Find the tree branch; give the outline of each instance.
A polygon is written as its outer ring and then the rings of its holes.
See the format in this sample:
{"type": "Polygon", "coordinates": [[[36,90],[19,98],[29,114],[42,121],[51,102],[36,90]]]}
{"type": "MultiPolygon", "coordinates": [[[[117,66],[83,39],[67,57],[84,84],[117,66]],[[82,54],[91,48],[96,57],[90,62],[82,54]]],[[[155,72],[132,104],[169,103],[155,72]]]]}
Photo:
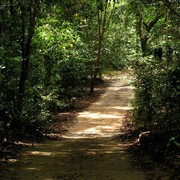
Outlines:
{"type": "Polygon", "coordinates": [[[113,6],[109,16],[108,20],[106,24],[107,24],[106,27],[106,29],[109,27],[112,16],[115,6],[116,2],[115,0],[113,2],[113,6]]]}
{"type": "Polygon", "coordinates": [[[167,1],[164,1],[165,6],[169,9],[175,14],[179,17],[180,17],[180,14],[173,9],[167,1]]]}
{"type": "Polygon", "coordinates": [[[163,14],[157,14],[155,18],[148,24],[147,25],[144,21],[143,23],[145,26],[148,33],[150,32],[154,25],[155,25],[162,15],[163,14]]]}

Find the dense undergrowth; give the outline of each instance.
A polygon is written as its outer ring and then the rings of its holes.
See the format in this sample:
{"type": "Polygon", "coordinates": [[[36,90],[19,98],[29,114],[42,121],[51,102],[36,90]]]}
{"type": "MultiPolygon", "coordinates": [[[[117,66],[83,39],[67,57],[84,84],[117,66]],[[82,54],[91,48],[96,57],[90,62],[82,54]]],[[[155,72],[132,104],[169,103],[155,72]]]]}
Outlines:
{"type": "MultiPolygon", "coordinates": [[[[134,108],[132,113],[132,117],[133,121],[138,128],[137,138],[139,138],[137,143],[132,149],[136,156],[143,162],[147,158],[143,158],[148,156],[149,160],[150,159],[154,162],[164,165],[164,167],[168,172],[168,168],[174,171],[172,177],[169,179],[178,179],[180,176],[179,172],[180,164],[180,97],[180,68],[179,63],[177,57],[172,58],[171,65],[167,64],[166,58],[161,59],[157,59],[153,57],[149,56],[144,58],[136,64],[134,70],[135,80],[134,84],[135,88],[135,93],[133,103],[134,108]]],[[[141,163],[145,166],[146,168],[145,164],[141,163]]]]}

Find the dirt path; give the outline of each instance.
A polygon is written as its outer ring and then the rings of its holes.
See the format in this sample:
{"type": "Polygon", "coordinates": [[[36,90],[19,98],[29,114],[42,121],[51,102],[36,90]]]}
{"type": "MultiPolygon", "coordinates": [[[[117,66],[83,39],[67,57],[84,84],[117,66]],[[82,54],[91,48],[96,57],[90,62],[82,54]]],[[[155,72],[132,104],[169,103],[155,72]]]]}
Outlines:
{"type": "Polygon", "coordinates": [[[69,133],[64,136],[61,140],[48,142],[42,145],[37,146],[24,152],[19,162],[11,162],[9,168],[0,175],[0,179],[9,180],[7,179],[20,180],[32,180],[36,179],[41,180],[137,180],[141,180],[145,179],[145,175],[135,167],[132,166],[132,161],[130,155],[125,152],[126,145],[120,143],[116,137],[120,133],[119,129],[124,119],[127,112],[130,108],[128,104],[130,99],[132,96],[132,86],[128,85],[127,81],[127,77],[125,77],[114,80],[104,95],[85,111],[79,113],[76,124],[69,129],[69,133]]]}

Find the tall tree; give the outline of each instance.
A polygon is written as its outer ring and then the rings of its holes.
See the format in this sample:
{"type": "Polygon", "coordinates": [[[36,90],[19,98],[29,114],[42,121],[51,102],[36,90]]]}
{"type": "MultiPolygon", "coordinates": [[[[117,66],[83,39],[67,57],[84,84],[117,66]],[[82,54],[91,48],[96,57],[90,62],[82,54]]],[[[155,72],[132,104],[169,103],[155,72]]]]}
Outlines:
{"type": "MultiPolygon", "coordinates": [[[[22,112],[23,105],[23,101],[25,94],[26,87],[26,82],[28,77],[30,60],[32,45],[32,39],[35,32],[36,24],[40,6],[40,0],[31,0],[25,1],[5,0],[1,2],[1,9],[0,13],[1,17],[0,24],[1,24],[0,33],[2,39],[0,44],[3,59],[1,63],[4,67],[3,74],[3,83],[2,87],[4,103],[2,107],[3,114],[6,116],[9,116],[12,121],[13,126],[17,126],[21,124],[21,120],[20,116],[22,112]],[[9,95],[9,100],[7,99],[9,95]]],[[[7,117],[3,119],[8,119],[7,117]]]]}
{"type": "Polygon", "coordinates": [[[29,70],[29,65],[31,52],[31,48],[32,38],[34,34],[36,26],[36,22],[39,10],[40,0],[29,0],[28,2],[22,1],[20,3],[20,10],[19,17],[21,20],[20,27],[21,25],[21,39],[20,43],[21,47],[21,54],[22,60],[21,69],[21,73],[19,81],[18,93],[17,106],[17,112],[20,113],[21,113],[23,104],[23,101],[25,89],[25,84],[28,76],[29,70]]]}
{"type": "Polygon", "coordinates": [[[97,40],[98,40],[97,50],[97,54],[95,62],[95,66],[91,81],[91,86],[90,93],[92,94],[94,90],[95,81],[98,74],[99,72],[100,74],[101,60],[101,54],[104,37],[104,35],[109,26],[111,19],[113,11],[115,7],[116,1],[114,0],[96,0],[97,10],[97,20],[98,24],[97,29],[98,27],[98,36],[97,40]]]}

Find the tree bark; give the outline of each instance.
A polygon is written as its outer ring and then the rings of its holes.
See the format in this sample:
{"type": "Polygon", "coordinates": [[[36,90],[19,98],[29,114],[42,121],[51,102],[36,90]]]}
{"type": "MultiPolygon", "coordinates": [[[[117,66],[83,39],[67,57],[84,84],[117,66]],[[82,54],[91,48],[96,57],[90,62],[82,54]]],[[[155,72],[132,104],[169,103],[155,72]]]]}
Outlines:
{"type": "MultiPolygon", "coordinates": [[[[112,15],[112,9],[109,16],[108,21],[107,20],[107,15],[108,1],[106,0],[104,5],[104,9],[98,8],[97,6],[98,16],[98,45],[97,58],[95,62],[95,69],[93,75],[93,77],[91,77],[91,84],[90,93],[93,94],[94,90],[95,83],[98,73],[100,73],[101,59],[101,53],[103,42],[105,30],[105,27],[109,26],[112,15]],[[103,13],[104,11],[104,15],[103,13]]],[[[115,6],[115,0],[113,4],[113,10],[115,6]]],[[[98,5],[98,0],[97,3],[98,5]]]]}
{"type": "Polygon", "coordinates": [[[33,35],[35,30],[37,14],[38,14],[39,2],[40,1],[37,1],[33,3],[33,0],[30,0],[29,9],[29,19],[28,28],[26,27],[27,25],[25,19],[25,11],[23,6],[22,4],[21,11],[21,26],[22,32],[21,49],[22,53],[21,55],[22,59],[21,68],[21,72],[19,82],[18,91],[17,106],[17,110],[18,116],[21,114],[23,106],[23,101],[25,93],[25,84],[28,77],[29,71],[29,65],[31,50],[31,44],[33,35]],[[28,33],[26,34],[26,29],[28,33]]]}
{"type": "Polygon", "coordinates": [[[138,18],[136,29],[138,35],[141,43],[142,56],[145,57],[147,53],[147,43],[149,38],[149,34],[151,30],[158,21],[162,15],[163,14],[157,13],[155,18],[150,22],[147,25],[147,23],[143,21],[143,17],[141,12],[139,11],[141,10],[137,10],[136,15],[138,18]],[[143,25],[144,25],[146,31],[147,32],[143,34],[142,31],[143,25]]]}
{"type": "Polygon", "coordinates": [[[140,39],[141,44],[142,56],[145,57],[146,56],[147,48],[147,43],[149,38],[146,36],[142,37],[140,39]]]}

